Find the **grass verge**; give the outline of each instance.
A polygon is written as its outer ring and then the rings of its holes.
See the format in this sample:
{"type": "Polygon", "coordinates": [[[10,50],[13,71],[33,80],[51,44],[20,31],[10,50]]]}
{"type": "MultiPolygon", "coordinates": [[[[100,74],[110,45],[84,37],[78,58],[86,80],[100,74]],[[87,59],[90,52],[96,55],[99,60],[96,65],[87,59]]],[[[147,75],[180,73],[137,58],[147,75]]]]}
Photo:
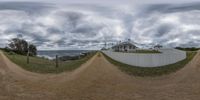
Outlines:
{"type": "Polygon", "coordinates": [[[184,67],[185,65],[191,61],[196,54],[198,52],[187,52],[187,56],[186,59],[183,60],[176,63],[164,66],[156,67],[143,67],[133,66],[118,62],[119,61],[116,61],[104,54],[103,54],[108,61],[117,66],[118,66],[118,68],[124,72],[126,72],[126,73],[131,75],[144,77],[147,76],[159,76],[167,74],[174,72],[175,72],[180,69],[184,67]]]}
{"type": "Polygon", "coordinates": [[[26,61],[26,56],[15,54],[9,54],[8,52],[4,52],[4,53],[10,60],[24,69],[32,72],[41,73],[60,73],[66,71],[71,71],[77,68],[94,56],[96,54],[95,52],[90,54],[85,57],[78,60],[68,61],[59,61],[59,67],[56,68],[55,61],[46,59],[45,58],[35,57],[31,57],[29,58],[30,63],[28,64],[26,63],[27,59],[26,61]]]}

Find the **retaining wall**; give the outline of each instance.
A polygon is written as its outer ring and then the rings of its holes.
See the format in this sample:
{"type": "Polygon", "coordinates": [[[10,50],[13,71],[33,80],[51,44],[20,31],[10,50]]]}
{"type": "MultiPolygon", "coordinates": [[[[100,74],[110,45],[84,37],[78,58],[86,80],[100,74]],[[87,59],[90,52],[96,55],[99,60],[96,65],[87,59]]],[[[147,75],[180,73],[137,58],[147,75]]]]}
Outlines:
{"type": "Polygon", "coordinates": [[[174,49],[162,49],[158,51],[162,52],[163,53],[153,54],[147,54],[131,53],[114,52],[110,51],[101,51],[105,54],[113,59],[122,63],[124,63],[130,65],[142,67],[155,67],[167,65],[172,64],[185,59],[186,57],[186,52],[184,51],[182,51],[174,49]]]}

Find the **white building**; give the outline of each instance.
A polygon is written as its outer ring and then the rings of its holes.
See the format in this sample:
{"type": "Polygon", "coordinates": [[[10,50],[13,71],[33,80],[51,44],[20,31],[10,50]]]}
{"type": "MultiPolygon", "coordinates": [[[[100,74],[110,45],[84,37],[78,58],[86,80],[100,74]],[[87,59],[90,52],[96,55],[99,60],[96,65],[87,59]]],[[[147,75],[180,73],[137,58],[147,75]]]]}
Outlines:
{"type": "Polygon", "coordinates": [[[154,46],[155,51],[156,50],[160,50],[159,49],[163,48],[163,46],[158,44],[154,46]]]}
{"type": "Polygon", "coordinates": [[[111,48],[113,51],[120,52],[126,52],[135,51],[137,48],[135,45],[130,42],[122,42],[116,45],[111,48]]]}

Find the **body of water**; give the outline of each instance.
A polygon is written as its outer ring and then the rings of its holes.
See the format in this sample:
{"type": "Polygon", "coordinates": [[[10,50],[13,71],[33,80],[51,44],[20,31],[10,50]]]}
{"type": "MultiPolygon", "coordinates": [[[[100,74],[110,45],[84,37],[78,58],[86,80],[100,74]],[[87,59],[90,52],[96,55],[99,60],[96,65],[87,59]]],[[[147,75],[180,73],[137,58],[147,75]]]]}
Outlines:
{"type": "Polygon", "coordinates": [[[58,57],[67,56],[76,56],[81,54],[82,53],[91,52],[88,50],[41,50],[43,51],[38,51],[37,54],[37,56],[42,57],[44,57],[50,59],[55,59],[56,55],[60,56],[58,57]]]}

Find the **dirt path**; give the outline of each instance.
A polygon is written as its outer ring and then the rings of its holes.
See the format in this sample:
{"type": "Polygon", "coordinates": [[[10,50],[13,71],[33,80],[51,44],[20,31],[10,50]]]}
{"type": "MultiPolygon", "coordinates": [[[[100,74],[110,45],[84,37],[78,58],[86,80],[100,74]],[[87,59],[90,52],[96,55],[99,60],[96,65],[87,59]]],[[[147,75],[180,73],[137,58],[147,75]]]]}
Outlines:
{"type": "Polygon", "coordinates": [[[45,75],[33,73],[24,70],[19,67],[11,62],[0,52],[0,100],[196,100],[200,99],[200,51],[191,62],[182,69],[175,73],[168,75],[160,77],[147,77],[143,78],[130,76],[122,72],[115,66],[111,64],[101,55],[100,57],[96,55],[90,60],[79,68],[72,72],[57,74],[59,75],[53,75],[49,74],[45,75]]]}

